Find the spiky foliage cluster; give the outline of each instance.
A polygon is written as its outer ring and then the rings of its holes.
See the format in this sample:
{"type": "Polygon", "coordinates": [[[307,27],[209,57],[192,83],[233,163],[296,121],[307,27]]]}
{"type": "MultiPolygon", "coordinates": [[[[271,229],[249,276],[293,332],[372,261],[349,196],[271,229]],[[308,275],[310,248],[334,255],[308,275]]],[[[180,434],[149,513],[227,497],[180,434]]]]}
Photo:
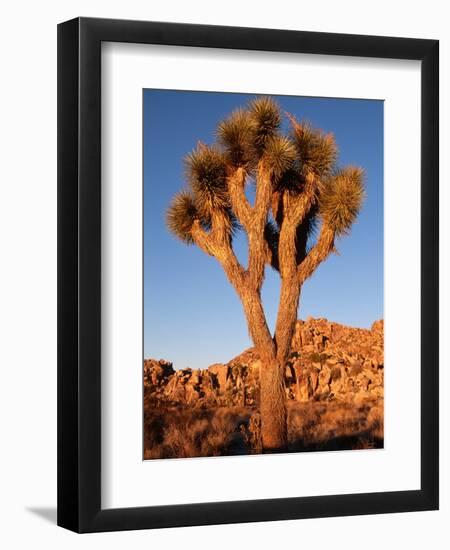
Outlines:
{"type": "Polygon", "coordinates": [[[219,144],[223,147],[224,154],[229,162],[235,166],[243,166],[250,172],[256,165],[258,161],[263,155],[276,135],[281,123],[281,117],[280,110],[276,102],[271,97],[263,97],[253,100],[246,109],[239,109],[235,111],[227,118],[218,124],[217,135],[219,144]]]}
{"type": "Polygon", "coordinates": [[[217,128],[217,138],[219,143],[223,148],[224,154],[229,162],[235,166],[248,166],[252,161],[252,152],[253,154],[252,140],[254,124],[247,110],[239,109],[231,114],[228,118],[220,122],[217,128]]]}
{"type": "Polygon", "coordinates": [[[258,165],[270,175],[272,187],[271,210],[274,222],[268,221],[265,231],[266,240],[276,253],[280,231],[286,211],[305,191],[314,193],[307,211],[301,218],[296,233],[297,261],[301,261],[308,249],[308,243],[314,234],[318,216],[336,231],[336,235],[344,235],[353,223],[361,206],[364,194],[362,185],[363,175],[360,169],[350,167],[340,171],[336,170],[337,148],[334,136],[312,127],[309,123],[299,122],[291,115],[287,115],[291,125],[291,134],[283,135],[281,131],[281,115],[279,106],[272,98],[264,96],[251,101],[246,108],[236,110],[217,126],[217,144],[210,146],[200,143],[185,159],[188,189],[176,195],[167,213],[167,223],[170,230],[184,242],[192,243],[191,229],[194,221],[198,220],[202,228],[210,230],[214,213],[221,212],[220,224],[230,236],[237,227],[237,221],[232,211],[227,178],[238,168],[243,169],[248,181],[254,179],[258,185],[258,165]],[[310,181],[310,188],[305,187],[310,181]]]}
{"type": "Polygon", "coordinates": [[[330,227],[334,229],[337,235],[345,235],[353,224],[359,212],[365,195],[363,183],[364,173],[361,168],[350,166],[338,171],[326,180],[320,196],[319,207],[320,214],[325,223],[330,227]]]}
{"type": "Polygon", "coordinates": [[[278,179],[274,180],[274,190],[278,192],[287,192],[294,195],[299,193],[302,189],[304,181],[304,179],[299,170],[297,161],[295,161],[294,165],[286,170],[278,179]]]}
{"type": "Polygon", "coordinates": [[[199,218],[198,212],[193,195],[188,191],[179,191],[173,198],[166,215],[166,221],[168,229],[178,238],[187,244],[192,244],[193,242],[191,231],[195,220],[199,218]]]}
{"type": "Polygon", "coordinates": [[[194,194],[198,209],[203,210],[204,215],[209,216],[215,209],[225,209],[229,207],[229,203],[226,178],[226,163],[222,152],[215,147],[199,144],[197,148],[185,158],[186,166],[187,180],[194,194]]]}
{"type": "Polygon", "coordinates": [[[250,117],[253,123],[254,127],[253,143],[257,153],[261,156],[264,151],[265,147],[268,142],[275,134],[279,128],[281,123],[281,116],[278,104],[269,96],[265,96],[254,100],[250,103],[249,110],[250,117]]]}
{"type": "Polygon", "coordinates": [[[288,137],[278,135],[274,135],[268,139],[265,146],[263,155],[264,163],[270,171],[276,183],[293,165],[296,158],[296,151],[294,145],[288,137]]]}
{"type": "Polygon", "coordinates": [[[297,150],[300,170],[303,176],[310,174],[322,178],[330,173],[334,168],[337,158],[337,146],[333,134],[330,133],[326,134],[319,129],[315,129],[307,122],[300,123],[291,117],[292,127],[292,136],[297,150]]]}
{"type": "Polygon", "coordinates": [[[209,146],[199,143],[196,149],[186,156],[185,160],[188,189],[177,194],[173,199],[167,212],[167,225],[170,231],[177,237],[188,244],[193,242],[191,232],[194,221],[198,220],[203,229],[210,229],[212,221],[213,213],[222,212],[221,220],[224,230],[231,236],[237,227],[237,221],[230,207],[226,178],[227,174],[227,165],[223,152],[214,146],[209,146]]]}
{"type": "Polygon", "coordinates": [[[296,257],[297,263],[300,263],[306,255],[309,250],[311,242],[317,233],[318,223],[318,207],[316,203],[306,215],[301,224],[298,225],[296,235],[296,257]]]}

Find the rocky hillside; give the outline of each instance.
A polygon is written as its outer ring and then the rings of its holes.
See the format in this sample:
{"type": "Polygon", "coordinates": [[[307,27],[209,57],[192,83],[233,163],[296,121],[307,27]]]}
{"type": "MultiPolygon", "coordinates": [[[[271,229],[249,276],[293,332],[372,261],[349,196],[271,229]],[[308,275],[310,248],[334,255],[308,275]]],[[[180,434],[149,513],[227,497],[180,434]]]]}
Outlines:
{"type": "MultiPolygon", "coordinates": [[[[383,320],[376,321],[370,330],[350,327],[331,322],[325,319],[298,320],[293,338],[291,355],[285,374],[287,399],[302,402],[331,400],[348,401],[358,403],[383,397],[384,369],[383,342],[383,320]]],[[[145,407],[187,406],[198,408],[209,408],[221,406],[243,406],[254,407],[258,405],[260,361],[254,349],[249,349],[225,364],[215,364],[203,370],[189,368],[176,371],[169,361],[149,359],[144,361],[145,407]]]]}

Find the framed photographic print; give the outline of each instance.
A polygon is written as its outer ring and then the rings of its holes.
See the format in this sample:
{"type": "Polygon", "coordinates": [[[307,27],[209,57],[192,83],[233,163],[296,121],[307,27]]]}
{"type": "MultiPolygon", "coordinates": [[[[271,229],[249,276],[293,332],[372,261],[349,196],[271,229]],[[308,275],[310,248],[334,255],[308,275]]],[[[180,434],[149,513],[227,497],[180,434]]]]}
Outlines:
{"type": "Polygon", "coordinates": [[[427,40],[149,22],[78,18],[58,26],[58,525],[79,532],[88,532],[427,510],[438,509],[438,41],[427,40]]]}

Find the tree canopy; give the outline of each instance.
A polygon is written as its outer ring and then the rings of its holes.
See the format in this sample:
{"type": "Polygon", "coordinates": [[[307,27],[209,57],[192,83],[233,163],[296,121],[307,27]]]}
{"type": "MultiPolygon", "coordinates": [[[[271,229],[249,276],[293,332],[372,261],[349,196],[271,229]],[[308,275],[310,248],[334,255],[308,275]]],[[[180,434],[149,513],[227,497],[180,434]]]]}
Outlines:
{"type": "Polygon", "coordinates": [[[187,187],[175,196],[167,212],[167,225],[172,233],[187,244],[195,243],[214,256],[214,240],[226,240],[230,246],[235,232],[244,229],[248,232],[261,226],[265,261],[282,274],[296,265],[299,282],[306,279],[334,248],[335,238],[348,233],[358,214],[364,198],[363,169],[353,166],[337,167],[338,150],[335,137],[285,112],[290,128],[286,134],[281,129],[283,116],[277,102],[267,95],[253,100],[244,108],[238,109],[218,124],[215,143],[209,145],[199,142],[194,150],[185,157],[187,187]],[[248,200],[245,191],[247,185],[256,185],[256,196],[253,206],[248,200]]]}

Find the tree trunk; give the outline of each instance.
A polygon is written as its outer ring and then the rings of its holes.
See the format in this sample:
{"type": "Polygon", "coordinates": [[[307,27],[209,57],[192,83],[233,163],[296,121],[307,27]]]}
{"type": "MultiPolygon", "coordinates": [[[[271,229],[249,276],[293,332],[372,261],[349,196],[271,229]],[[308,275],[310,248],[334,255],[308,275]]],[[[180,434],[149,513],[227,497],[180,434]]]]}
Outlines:
{"type": "Polygon", "coordinates": [[[264,452],[271,453],[285,451],[287,448],[287,420],[284,369],[275,359],[269,362],[262,361],[260,377],[260,400],[261,430],[262,444],[264,452]]]}
{"type": "Polygon", "coordinates": [[[250,334],[261,360],[260,379],[260,403],[262,444],[264,452],[279,452],[287,449],[287,421],[284,370],[276,358],[276,348],[267,325],[259,292],[248,287],[244,288],[240,287],[238,292],[242,302],[247,321],[250,334]]]}
{"type": "Polygon", "coordinates": [[[278,362],[284,367],[290,355],[292,339],[295,331],[301,287],[297,279],[293,277],[282,281],[279,306],[275,332],[275,338],[278,362]]]}

